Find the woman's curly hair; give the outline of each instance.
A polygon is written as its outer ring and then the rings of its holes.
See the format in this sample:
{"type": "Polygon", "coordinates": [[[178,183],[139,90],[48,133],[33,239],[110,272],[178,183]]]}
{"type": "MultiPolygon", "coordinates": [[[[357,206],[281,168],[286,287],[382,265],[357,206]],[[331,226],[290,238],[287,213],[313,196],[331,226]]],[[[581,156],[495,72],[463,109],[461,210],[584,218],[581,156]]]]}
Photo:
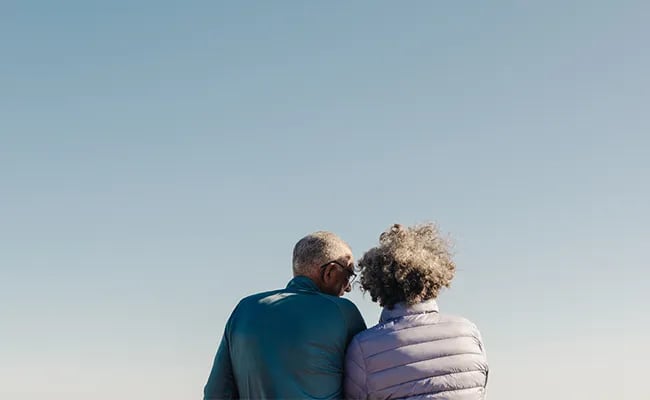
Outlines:
{"type": "Polygon", "coordinates": [[[380,305],[392,309],[396,303],[403,302],[412,305],[437,297],[442,287],[449,287],[455,272],[455,264],[451,257],[449,241],[440,236],[437,226],[431,223],[405,227],[396,223],[380,235],[379,245],[367,251],[359,261],[360,275],[360,282],[364,292],[369,292],[373,302],[379,301],[380,305]]]}

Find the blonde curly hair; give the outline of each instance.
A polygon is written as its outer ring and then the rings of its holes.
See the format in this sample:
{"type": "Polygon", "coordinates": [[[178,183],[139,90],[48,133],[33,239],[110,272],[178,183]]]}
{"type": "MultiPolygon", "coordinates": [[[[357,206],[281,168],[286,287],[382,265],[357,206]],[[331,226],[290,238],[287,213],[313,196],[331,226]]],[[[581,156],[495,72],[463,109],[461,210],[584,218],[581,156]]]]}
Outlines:
{"type": "Polygon", "coordinates": [[[359,261],[361,287],[364,292],[369,292],[373,302],[379,301],[380,305],[392,309],[395,304],[401,302],[411,305],[437,297],[442,287],[449,287],[455,273],[455,264],[452,259],[450,251],[451,246],[448,240],[440,236],[437,226],[432,223],[427,223],[404,228],[401,224],[395,224],[380,235],[379,245],[367,251],[359,261]]]}

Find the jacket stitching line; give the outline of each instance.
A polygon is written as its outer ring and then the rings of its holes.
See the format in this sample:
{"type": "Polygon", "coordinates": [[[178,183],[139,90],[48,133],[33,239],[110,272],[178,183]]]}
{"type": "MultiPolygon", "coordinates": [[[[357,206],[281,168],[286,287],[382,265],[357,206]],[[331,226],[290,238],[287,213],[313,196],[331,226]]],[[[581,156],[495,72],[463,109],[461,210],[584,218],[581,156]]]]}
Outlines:
{"type": "MultiPolygon", "coordinates": [[[[390,332],[398,332],[403,331],[409,329],[421,328],[424,326],[438,326],[456,324],[461,324],[474,329],[472,330],[476,330],[476,328],[461,321],[450,321],[446,322],[440,322],[421,325],[417,325],[394,330],[390,332]]],[[[369,340],[373,340],[367,338],[368,334],[367,337],[362,339],[365,341],[369,340]]]]}
{"type": "MultiPolygon", "coordinates": [[[[377,392],[393,388],[402,385],[414,382],[427,380],[428,379],[446,376],[457,374],[464,374],[468,373],[483,372],[479,370],[471,370],[469,371],[460,371],[435,375],[403,382],[393,385],[377,390],[377,392]]],[[[441,393],[451,391],[466,390],[478,388],[484,388],[481,384],[480,386],[473,386],[468,388],[456,389],[442,390],[444,391],[438,392],[441,393]]]]}
{"type": "MultiPolygon", "coordinates": [[[[433,358],[428,358],[428,359],[410,362],[404,364],[392,366],[381,370],[373,371],[368,372],[374,374],[408,365],[427,361],[431,361],[440,359],[462,355],[482,355],[482,353],[464,352],[463,353],[451,354],[433,358]]],[[[484,372],[480,369],[473,369],[466,371],[452,372],[457,373],[461,372],[463,373],[468,372],[479,371],[484,372]]],[[[433,375],[429,377],[442,376],[453,373],[446,373],[439,375],[433,375]]],[[[413,380],[417,381],[418,379],[413,380]]]]}
{"type": "Polygon", "coordinates": [[[436,339],[430,340],[425,340],[420,342],[414,343],[410,343],[406,345],[401,345],[396,347],[383,350],[377,353],[375,353],[367,357],[370,358],[375,357],[384,353],[395,350],[397,348],[402,348],[421,344],[434,342],[459,338],[475,338],[475,336],[471,335],[458,335],[460,336],[455,336],[436,339]]]}
{"type": "MultiPolygon", "coordinates": [[[[456,392],[473,390],[479,388],[477,387],[473,387],[469,388],[455,389],[445,390],[434,394],[428,393],[424,393],[416,396],[420,397],[429,398],[436,398],[438,395],[451,392],[456,392]]],[[[412,395],[406,395],[408,396],[400,397],[393,400],[401,400],[410,398],[415,397],[412,395]]]]}

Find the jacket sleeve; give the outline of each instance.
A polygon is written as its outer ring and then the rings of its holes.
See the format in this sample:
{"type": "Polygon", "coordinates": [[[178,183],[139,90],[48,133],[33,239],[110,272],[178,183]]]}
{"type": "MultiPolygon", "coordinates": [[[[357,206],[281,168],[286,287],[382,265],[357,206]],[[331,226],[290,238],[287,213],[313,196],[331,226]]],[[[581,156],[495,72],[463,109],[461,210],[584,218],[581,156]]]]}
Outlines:
{"type": "Polygon", "coordinates": [[[211,372],[204,390],[204,400],[223,399],[238,399],[239,395],[233,373],[230,354],[228,336],[228,327],[225,332],[217,352],[211,372]]]}
{"type": "Polygon", "coordinates": [[[365,362],[358,339],[354,338],[348,347],[346,353],[344,369],[344,395],[346,399],[367,399],[368,395],[366,384],[366,373],[365,362]]]}
{"type": "Polygon", "coordinates": [[[483,357],[483,366],[485,374],[484,388],[482,400],[486,398],[486,394],[489,372],[489,364],[488,364],[486,352],[484,343],[480,333],[477,328],[477,338],[479,346],[481,350],[481,353],[483,357]]]}

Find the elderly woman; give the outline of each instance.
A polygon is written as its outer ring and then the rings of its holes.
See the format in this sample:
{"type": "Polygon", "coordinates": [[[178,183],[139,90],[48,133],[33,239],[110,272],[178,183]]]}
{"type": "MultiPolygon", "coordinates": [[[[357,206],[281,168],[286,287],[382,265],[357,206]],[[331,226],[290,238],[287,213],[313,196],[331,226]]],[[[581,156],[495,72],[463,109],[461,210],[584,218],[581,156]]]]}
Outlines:
{"type": "Polygon", "coordinates": [[[442,287],[449,287],[455,271],[447,241],[441,238],[435,225],[425,224],[406,228],[396,224],[381,235],[379,245],[367,251],[359,261],[361,286],[365,292],[369,292],[373,301],[383,306],[379,324],[356,335],[348,347],[346,356],[344,388],[346,399],[398,399],[413,398],[435,400],[465,400],[484,399],[488,373],[488,368],[484,347],[477,327],[466,319],[439,313],[436,299],[442,287]]]}

